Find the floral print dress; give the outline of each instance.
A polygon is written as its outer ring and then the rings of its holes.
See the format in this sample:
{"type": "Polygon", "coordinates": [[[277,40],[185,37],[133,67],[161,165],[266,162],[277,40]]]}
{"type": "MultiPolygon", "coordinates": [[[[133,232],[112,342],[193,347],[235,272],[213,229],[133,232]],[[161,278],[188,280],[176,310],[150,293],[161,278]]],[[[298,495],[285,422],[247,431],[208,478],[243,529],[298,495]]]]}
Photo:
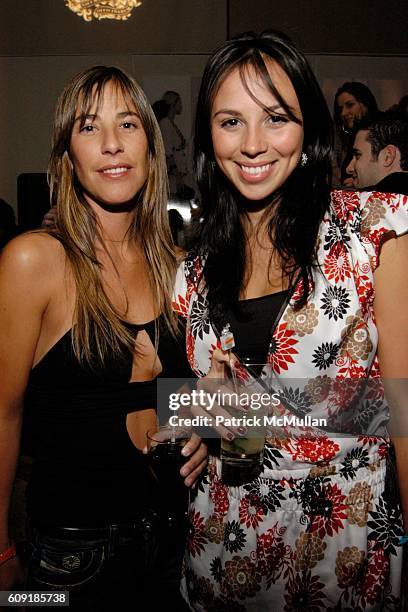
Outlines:
{"type": "MultiPolygon", "coordinates": [[[[208,471],[190,508],[191,527],[186,554],[182,590],[192,609],[209,612],[273,611],[368,610],[400,610],[401,547],[397,546],[402,527],[399,508],[385,477],[393,463],[389,459],[390,447],[386,434],[378,436],[379,425],[373,435],[338,437],[329,434],[266,440],[263,472],[256,480],[239,487],[228,487],[220,480],[220,460],[210,456],[208,471]]],[[[398,235],[408,231],[408,197],[393,194],[332,191],[331,206],[321,224],[318,248],[319,265],[314,274],[314,287],[306,306],[299,310],[292,308],[302,291],[299,283],[274,330],[268,359],[291,400],[304,413],[321,417],[324,413],[333,425],[351,403],[349,385],[342,386],[342,381],[378,380],[377,333],[373,312],[374,289],[373,273],[378,264],[381,241],[390,231],[398,235]]],[[[203,262],[198,258],[187,258],[179,268],[175,289],[174,309],[187,319],[186,345],[190,365],[200,377],[207,373],[214,348],[220,346],[219,339],[209,320],[205,293],[198,288],[203,262]]],[[[351,411],[350,416],[363,428],[372,403],[368,401],[351,411]]],[[[380,410],[380,424],[386,427],[387,413],[380,410]]]]}

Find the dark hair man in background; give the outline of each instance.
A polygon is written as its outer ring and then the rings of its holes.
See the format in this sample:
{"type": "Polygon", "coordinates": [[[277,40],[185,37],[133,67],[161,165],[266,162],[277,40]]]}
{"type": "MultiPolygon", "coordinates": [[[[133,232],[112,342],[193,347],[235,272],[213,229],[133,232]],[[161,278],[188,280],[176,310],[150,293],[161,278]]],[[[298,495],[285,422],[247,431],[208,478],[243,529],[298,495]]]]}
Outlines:
{"type": "Polygon", "coordinates": [[[377,191],[408,194],[408,113],[388,111],[378,115],[373,119],[366,121],[362,120],[358,125],[353,146],[353,157],[347,168],[347,172],[352,176],[354,187],[361,188],[371,191],[377,191]]]}

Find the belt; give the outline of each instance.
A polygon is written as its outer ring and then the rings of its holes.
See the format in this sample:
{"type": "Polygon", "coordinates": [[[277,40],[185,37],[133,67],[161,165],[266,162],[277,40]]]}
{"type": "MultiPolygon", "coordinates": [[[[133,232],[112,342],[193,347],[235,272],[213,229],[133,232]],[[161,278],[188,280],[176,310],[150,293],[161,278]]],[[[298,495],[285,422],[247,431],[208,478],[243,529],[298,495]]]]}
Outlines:
{"type": "Polygon", "coordinates": [[[170,514],[160,515],[152,510],[149,514],[142,516],[135,521],[128,523],[111,524],[97,527],[83,527],[57,526],[48,524],[34,523],[30,525],[46,536],[57,538],[72,540],[85,539],[103,539],[108,538],[114,532],[119,536],[133,536],[137,533],[149,533],[155,530],[159,530],[166,532],[175,532],[187,530],[187,518],[170,514]]]}
{"type": "Polygon", "coordinates": [[[150,532],[159,525],[159,519],[156,513],[152,512],[148,515],[144,516],[133,522],[129,523],[125,523],[111,524],[98,527],[69,527],[46,524],[35,523],[32,526],[46,536],[71,540],[84,539],[103,539],[108,537],[114,532],[119,536],[131,536],[137,533],[143,533],[150,532]]]}

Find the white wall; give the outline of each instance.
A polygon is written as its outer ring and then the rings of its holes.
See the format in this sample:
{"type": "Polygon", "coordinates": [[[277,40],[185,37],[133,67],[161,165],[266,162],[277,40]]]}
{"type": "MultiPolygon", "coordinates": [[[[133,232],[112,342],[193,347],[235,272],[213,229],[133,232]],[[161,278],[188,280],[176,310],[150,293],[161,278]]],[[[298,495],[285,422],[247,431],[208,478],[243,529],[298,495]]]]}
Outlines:
{"type": "MultiPolygon", "coordinates": [[[[119,65],[133,74],[145,88],[152,102],[167,89],[181,90],[184,106],[184,112],[177,120],[186,138],[190,135],[198,84],[207,56],[203,54],[175,55],[152,54],[144,55],[7,57],[0,57],[0,90],[1,94],[0,115],[0,196],[16,209],[17,203],[17,176],[23,172],[45,172],[49,153],[50,129],[55,101],[64,84],[79,70],[97,64],[110,64],[119,65]]],[[[311,55],[310,59],[331,109],[335,90],[346,80],[361,80],[369,86],[377,97],[380,108],[385,108],[398,101],[402,95],[408,93],[408,58],[389,57],[339,56],[311,55]]]]}
{"type": "Polygon", "coordinates": [[[109,56],[84,56],[0,57],[0,90],[1,94],[0,111],[0,197],[17,209],[17,178],[20,173],[46,171],[50,147],[51,127],[55,103],[66,82],[78,71],[96,64],[117,65],[132,73],[146,90],[152,102],[167,89],[179,87],[183,83],[184,111],[177,120],[187,139],[190,134],[193,110],[192,103],[193,90],[189,84],[191,79],[195,82],[199,79],[207,56],[200,55],[171,55],[109,56]]]}

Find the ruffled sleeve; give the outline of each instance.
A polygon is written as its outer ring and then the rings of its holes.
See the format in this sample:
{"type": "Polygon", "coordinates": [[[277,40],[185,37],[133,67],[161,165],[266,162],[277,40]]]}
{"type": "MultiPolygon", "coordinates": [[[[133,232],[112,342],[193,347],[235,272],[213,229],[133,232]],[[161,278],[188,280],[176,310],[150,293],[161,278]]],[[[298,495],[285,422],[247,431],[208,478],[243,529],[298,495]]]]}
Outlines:
{"type": "Polygon", "coordinates": [[[332,195],[332,207],[338,223],[347,229],[347,233],[355,235],[369,257],[372,270],[376,269],[378,265],[381,246],[387,235],[392,234],[399,236],[408,232],[408,196],[404,195],[378,192],[358,192],[339,190],[333,190],[332,195]]]}
{"type": "Polygon", "coordinates": [[[361,217],[360,234],[361,240],[370,256],[371,260],[372,269],[376,269],[378,265],[381,246],[387,235],[392,234],[399,236],[408,232],[408,196],[404,195],[378,192],[363,192],[358,194],[360,198],[360,205],[361,217]]]}

